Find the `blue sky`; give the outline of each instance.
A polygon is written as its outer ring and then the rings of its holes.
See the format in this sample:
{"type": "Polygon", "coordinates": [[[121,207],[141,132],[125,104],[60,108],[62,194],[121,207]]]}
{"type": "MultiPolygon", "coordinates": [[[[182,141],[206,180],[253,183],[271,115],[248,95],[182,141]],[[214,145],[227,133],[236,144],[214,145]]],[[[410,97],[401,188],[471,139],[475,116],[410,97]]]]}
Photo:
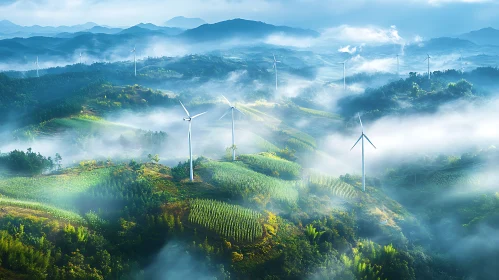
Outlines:
{"type": "Polygon", "coordinates": [[[321,29],[346,25],[360,27],[370,26],[388,28],[393,25],[397,27],[402,37],[417,36],[429,37],[458,34],[483,27],[492,27],[499,28],[499,0],[344,0],[174,0],[65,0],[0,0],[0,14],[3,18],[22,25],[71,25],[92,21],[103,25],[120,26],[127,26],[142,22],[161,24],[170,18],[179,15],[202,18],[209,22],[214,22],[237,17],[263,21],[274,24],[321,29]]]}

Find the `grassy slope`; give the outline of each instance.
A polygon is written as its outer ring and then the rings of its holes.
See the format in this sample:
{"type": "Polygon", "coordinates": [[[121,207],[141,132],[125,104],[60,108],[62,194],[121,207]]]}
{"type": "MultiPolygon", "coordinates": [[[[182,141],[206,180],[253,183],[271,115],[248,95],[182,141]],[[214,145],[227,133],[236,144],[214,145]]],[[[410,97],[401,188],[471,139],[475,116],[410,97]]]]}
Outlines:
{"type": "Polygon", "coordinates": [[[83,192],[107,179],[113,168],[99,168],[89,171],[77,172],[71,170],[59,175],[45,175],[34,177],[16,177],[0,179],[0,194],[16,199],[29,200],[57,205],[62,205],[67,199],[72,197],[76,194],[83,192]]]}

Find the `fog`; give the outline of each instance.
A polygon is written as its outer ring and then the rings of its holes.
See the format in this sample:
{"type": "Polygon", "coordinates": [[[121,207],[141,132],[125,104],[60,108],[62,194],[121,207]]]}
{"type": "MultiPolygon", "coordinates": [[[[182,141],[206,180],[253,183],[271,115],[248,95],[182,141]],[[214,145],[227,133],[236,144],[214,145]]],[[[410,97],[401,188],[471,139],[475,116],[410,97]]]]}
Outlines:
{"type": "Polygon", "coordinates": [[[144,269],[136,278],[138,280],[162,280],[185,279],[213,280],[217,279],[213,273],[208,269],[205,262],[197,259],[190,254],[187,247],[182,242],[174,241],[170,241],[164,246],[156,256],[154,262],[144,269]]]}
{"type": "MultiPolygon", "coordinates": [[[[499,131],[495,128],[499,126],[499,113],[497,109],[499,105],[499,98],[483,104],[474,104],[461,100],[441,106],[435,114],[422,114],[414,116],[386,116],[372,123],[364,122],[364,132],[378,149],[373,147],[365,140],[366,173],[370,174],[382,172],[387,164],[393,164],[411,157],[422,155],[454,154],[459,155],[472,149],[482,148],[486,149],[491,145],[497,145],[499,141],[499,131]]],[[[320,149],[332,156],[334,160],[318,160],[313,164],[317,168],[338,175],[346,173],[360,173],[361,151],[360,142],[353,150],[349,151],[361,134],[360,126],[352,128],[351,132],[347,135],[340,133],[331,133],[320,141],[320,149]]]]}

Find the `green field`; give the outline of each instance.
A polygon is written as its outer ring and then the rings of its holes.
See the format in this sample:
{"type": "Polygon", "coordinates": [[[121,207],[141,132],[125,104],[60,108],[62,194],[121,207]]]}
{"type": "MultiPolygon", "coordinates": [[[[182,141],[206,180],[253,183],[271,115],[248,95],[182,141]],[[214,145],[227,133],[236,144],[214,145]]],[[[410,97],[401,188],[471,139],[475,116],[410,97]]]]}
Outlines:
{"type": "Polygon", "coordinates": [[[303,107],[299,107],[300,110],[308,114],[318,117],[322,117],[331,119],[336,120],[340,120],[342,119],[341,116],[327,112],[313,109],[303,107]]]}
{"type": "Polygon", "coordinates": [[[271,176],[275,177],[279,177],[283,179],[298,179],[300,175],[301,170],[301,166],[299,164],[279,158],[268,153],[261,153],[263,154],[249,155],[241,155],[237,158],[246,164],[255,171],[271,176]]]}
{"type": "Polygon", "coordinates": [[[90,171],[84,171],[78,174],[74,173],[70,173],[58,175],[46,175],[34,177],[17,177],[0,179],[0,194],[17,199],[34,201],[58,205],[66,205],[67,199],[76,194],[86,191],[90,188],[104,182],[109,176],[112,170],[108,168],[101,168],[90,171]]]}
{"type": "Polygon", "coordinates": [[[79,224],[87,224],[83,217],[76,213],[57,208],[52,206],[37,202],[25,201],[17,200],[4,197],[0,197],[0,206],[10,206],[20,208],[36,210],[41,211],[48,214],[53,218],[79,224]]]}
{"type": "Polygon", "coordinates": [[[253,242],[257,239],[263,237],[263,227],[259,220],[261,218],[261,214],[253,210],[239,206],[213,200],[195,199],[190,202],[190,212],[188,218],[189,222],[202,227],[230,240],[238,242],[253,242]]]}
{"type": "Polygon", "coordinates": [[[325,193],[330,195],[347,199],[352,199],[358,196],[358,191],[354,187],[349,184],[344,182],[340,179],[320,174],[310,174],[308,181],[312,189],[319,192],[325,193]]]}
{"type": "Polygon", "coordinates": [[[210,161],[202,164],[211,174],[211,180],[220,187],[226,190],[233,195],[242,197],[247,200],[249,200],[260,195],[263,195],[281,202],[293,203],[298,200],[297,182],[291,181],[286,181],[264,175],[234,163],[210,161]]]}

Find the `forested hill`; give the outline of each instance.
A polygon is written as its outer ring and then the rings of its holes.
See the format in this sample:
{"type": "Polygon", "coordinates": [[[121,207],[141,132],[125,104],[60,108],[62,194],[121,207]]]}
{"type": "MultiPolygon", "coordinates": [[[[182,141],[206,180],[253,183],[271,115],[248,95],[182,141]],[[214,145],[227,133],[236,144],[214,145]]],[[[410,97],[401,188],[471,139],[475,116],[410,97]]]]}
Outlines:
{"type": "Polygon", "coordinates": [[[478,68],[470,72],[462,72],[454,70],[440,71],[433,72],[430,81],[427,75],[423,74],[411,73],[408,78],[396,80],[378,88],[372,89],[368,89],[363,93],[359,95],[348,96],[338,101],[339,108],[342,115],[347,118],[354,116],[358,112],[363,112],[365,119],[374,120],[386,115],[395,114],[415,114],[423,112],[433,112],[439,108],[442,104],[464,98],[469,101],[486,98],[497,93],[496,91],[499,87],[499,69],[487,67],[485,68],[478,68]]]}

